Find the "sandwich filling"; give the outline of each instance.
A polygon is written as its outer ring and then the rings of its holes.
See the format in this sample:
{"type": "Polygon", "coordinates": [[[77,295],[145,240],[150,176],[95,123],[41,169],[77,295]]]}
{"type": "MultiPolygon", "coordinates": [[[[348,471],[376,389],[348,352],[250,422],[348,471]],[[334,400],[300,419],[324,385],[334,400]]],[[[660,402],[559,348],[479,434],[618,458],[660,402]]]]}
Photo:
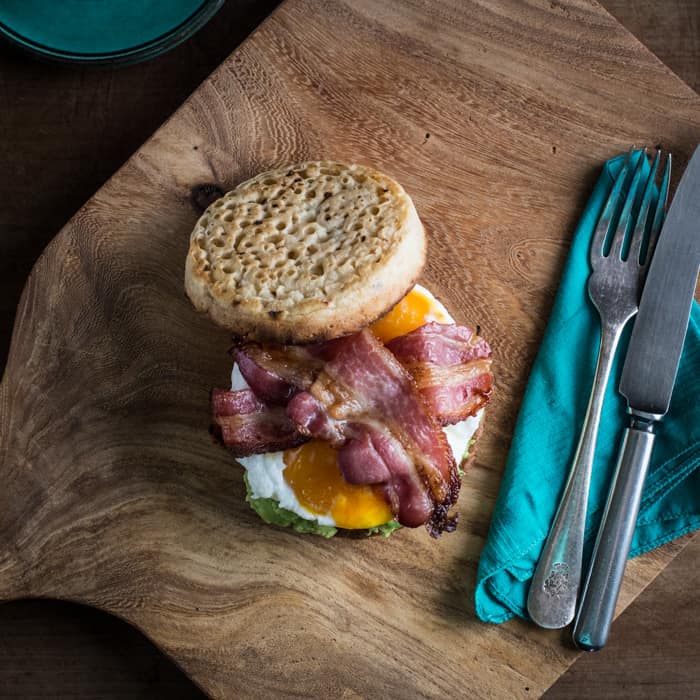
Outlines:
{"type": "Polygon", "coordinates": [[[213,419],[222,439],[246,469],[248,499],[264,520],[329,535],[337,528],[389,531],[400,524],[413,527],[425,523],[432,535],[455,527],[447,512],[456,499],[460,483],[457,469],[478,427],[492,387],[489,345],[469,329],[458,325],[429,291],[417,285],[382,319],[358,334],[312,346],[263,346],[246,342],[235,347],[231,391],[215,390],[212,396],[213,419]]]}

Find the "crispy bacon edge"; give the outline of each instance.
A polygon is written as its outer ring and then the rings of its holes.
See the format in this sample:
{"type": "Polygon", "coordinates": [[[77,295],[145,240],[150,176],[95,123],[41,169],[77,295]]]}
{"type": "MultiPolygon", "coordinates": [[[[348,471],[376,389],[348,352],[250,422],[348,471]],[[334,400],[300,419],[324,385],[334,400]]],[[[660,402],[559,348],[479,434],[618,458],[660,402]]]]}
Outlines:
{"type": "Polygon", "coordinates": [[[442,324],[430,322],[413,331],[390,341],[386,346],[411,373],[429,408],[443,426],[456,423],[476,414],[489,400],[493,390],[492,353],[488,343],[470,328],[453,324],[442,324]]]}
{"type": "Polygon", "coordinates": [[[286,414],[284,407],[279,406],[269,407],[263,402],[249,389],[230,391],[214,388],[211,393],[212,432],[219,441],[224,444],[234,457],[243,457],[251,455],[282,450],[302,444],[310,439],[298,430],[296,425],[286,414]]]}

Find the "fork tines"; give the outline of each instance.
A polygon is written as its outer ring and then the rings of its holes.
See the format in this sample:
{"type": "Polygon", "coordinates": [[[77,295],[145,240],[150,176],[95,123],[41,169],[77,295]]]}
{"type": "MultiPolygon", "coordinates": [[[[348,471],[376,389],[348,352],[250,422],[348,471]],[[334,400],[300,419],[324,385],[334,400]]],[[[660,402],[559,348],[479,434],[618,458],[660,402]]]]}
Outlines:
{"type": "Polygon", "coordinates": [[[596,228],[590,251],[590,260],[593,267],[603,258],[613,256],[626,260],[630,258],[636,259],[640,267],[645,267],[651,259],[658,235],[662,227],[669,186],[671,163],[671,155],[667,153],[661,183],[657,187],[657,177],[662,152],[658,147],[652,163],[649,167],[646,149],[632,148],[617,176],[596,228]],[[630,222],[636,222],[630,236],[630,222]],[[658,201],[661,206],[651,206],[658,201]]]}

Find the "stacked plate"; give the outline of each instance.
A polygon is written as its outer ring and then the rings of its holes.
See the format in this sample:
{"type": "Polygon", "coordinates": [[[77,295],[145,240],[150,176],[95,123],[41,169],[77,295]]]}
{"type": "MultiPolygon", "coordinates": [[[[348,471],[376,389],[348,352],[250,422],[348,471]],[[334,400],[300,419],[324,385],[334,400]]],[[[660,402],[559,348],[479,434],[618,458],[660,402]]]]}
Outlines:
{"type": "Polygon", "coordinates": [[[46,58],[62,61],[104,64],[120,64],[137,62],[159,55],[187,39],[205,24],[223,4],[224,0],[141,0],[137,2],[130,0],[64,0],[57,2],[46,0],[4,0],[0,5],[0,34],[23,49],[46,58]]]}

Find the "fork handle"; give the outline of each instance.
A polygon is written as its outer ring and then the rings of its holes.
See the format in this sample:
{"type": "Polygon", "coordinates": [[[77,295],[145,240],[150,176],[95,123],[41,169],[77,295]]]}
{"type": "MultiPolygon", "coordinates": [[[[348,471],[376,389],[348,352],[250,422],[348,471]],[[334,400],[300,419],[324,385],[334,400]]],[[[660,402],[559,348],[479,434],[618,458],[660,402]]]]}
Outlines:
{"type": "Polygon", "coordinates": [[[633,417],[631,424],[625,431],[616,470],[595,544],[587,577],[583,588],[579,610],[573,632],[573,638],[576,645],[584,651],[597,651],[606,644],[630,549],[640,505],[643,487],[652,452],[655,436],[653,432],[654,422],[633,417]]]}
{"type": "Polygon", "coordinates": [[[553,629],[565,627],[573,620],[582,573],[583,546],[588,496],[596,442],[603,401],[615,353],[624,324],[616,326],[602,324],[600,344],[593,385],[579,441],[562,498],[551,529],[532,579],[527,602],[528,613],[534,622],[542,627],[553,629]]]}

